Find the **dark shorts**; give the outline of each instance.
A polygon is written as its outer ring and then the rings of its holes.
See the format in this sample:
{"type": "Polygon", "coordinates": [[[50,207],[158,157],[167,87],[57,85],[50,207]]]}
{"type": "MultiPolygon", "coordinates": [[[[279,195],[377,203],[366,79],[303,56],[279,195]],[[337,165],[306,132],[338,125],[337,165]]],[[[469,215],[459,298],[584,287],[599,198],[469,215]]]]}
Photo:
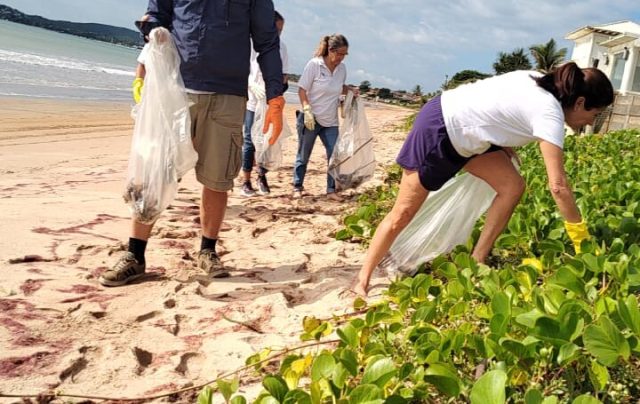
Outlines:
{"type": "MultiPolygon", "coordinates": [[[[421,184],[427,191],[435,191],[441,188],[447,181],[455,176],[472,157],[462,157],[454,148],[447,133],[442,112],[440,96],[436,96],[427,103],[418,114],[413,126],[396,159],[397,163],[406,170],[418,171],[421,184]]],[[[501,150],[501,147],[492,145],[485,153],[501,150]]]]}

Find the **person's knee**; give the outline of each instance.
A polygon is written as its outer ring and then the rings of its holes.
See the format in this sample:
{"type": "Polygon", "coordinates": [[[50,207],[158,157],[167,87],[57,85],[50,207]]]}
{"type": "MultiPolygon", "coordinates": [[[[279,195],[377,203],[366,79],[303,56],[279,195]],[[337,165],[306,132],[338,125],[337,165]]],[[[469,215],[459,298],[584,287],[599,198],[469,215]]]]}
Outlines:
{"type": "Polygon", "coordinates": [[[523,177],[518,175],[503,183],[501,189],[497,190],[498,194],[504,197],[514,201],[517,203],[523,195],[526,188],[526,185],[523,177]]]}

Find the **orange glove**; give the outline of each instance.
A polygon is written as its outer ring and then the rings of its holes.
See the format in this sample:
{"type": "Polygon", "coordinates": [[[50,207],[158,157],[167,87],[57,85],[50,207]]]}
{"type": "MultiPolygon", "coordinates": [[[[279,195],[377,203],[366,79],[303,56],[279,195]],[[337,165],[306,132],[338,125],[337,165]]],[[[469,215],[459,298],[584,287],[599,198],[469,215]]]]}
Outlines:
{"type": "Polygon", "coordinates": [[[285,100],[283,96],[279,96],[274,98],[273,98],[268,101],[268,107],[266,115],[264,124],[263,133],[266,134],[269,129],[269,125],[273,125],[273,130],[271,136],[269,140],[269,144],[272,145],[276,142],[282,131],[283,125],[283,111],[285,103],[285,100]]]}

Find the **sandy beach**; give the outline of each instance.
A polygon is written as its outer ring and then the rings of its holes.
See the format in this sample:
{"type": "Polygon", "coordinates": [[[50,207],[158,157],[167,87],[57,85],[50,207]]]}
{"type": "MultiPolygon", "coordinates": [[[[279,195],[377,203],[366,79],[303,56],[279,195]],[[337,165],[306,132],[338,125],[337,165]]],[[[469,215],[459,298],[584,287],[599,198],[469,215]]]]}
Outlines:
{"type": "MultiPolygon", "coordinates": [[[[323,145],[317,141],[304,185],[311,194],[300,200],[291,200],[292,166],[298,141],[291,139],[286,149],[284,167],[268,175],[273,192],[267,197],[244,198],[239,194],[240,177],[231,196],[218,247],[224,264],[231,270],[231,277],[211,281],[202,277],[193,266],[200,239],[198,208],[201,188],[191,173],[182,181],[177,199],[158,221],[147,249],[147,275],[133,284],[117,288],[104,288],[96,281],[101,272],[112,265],[126,246],[129,233],[129,211],[122,198],[133,123],[129,104],[0,98],[0,211],[2,215],[0,246],[0,392],[4,394],[36,394],[54,391],[87,396],[134,398],[168,392],[206,382],[244,365],[246,358],[265,347],[279,348],[298,344],[303,316],[313,315],[324,318],[350,310],[352,298],[340,294],[362,262],[364,251],[360,245],[334,240],[343,213],[356,204],[358,192],[348,191],[345,203],[328,201],[324,196],[326,164],[323,145]]],[[[379,164],[375,179],[364,186],[380,184],[384,167],[393,161],[406,134],[397,127],[412,110],[379,104],[368,107],[366,113],[375,139],[375,153],[379,164]]],[[[256,396],[262,389],[257,378],[247,377],[239,389],[248,398],[256,396]]],[[[284,116],[294,129],[294,105],[288,105],[284,116]]],[[[177,398],[177,402],[193,402],[193,396],[186,394],[177,398]]],[[[21,399],[0,398],[0,402],[21,403],[21,399]]],[[[385,278],[379,274],[373,284],[385,283],[385,278]]]]}

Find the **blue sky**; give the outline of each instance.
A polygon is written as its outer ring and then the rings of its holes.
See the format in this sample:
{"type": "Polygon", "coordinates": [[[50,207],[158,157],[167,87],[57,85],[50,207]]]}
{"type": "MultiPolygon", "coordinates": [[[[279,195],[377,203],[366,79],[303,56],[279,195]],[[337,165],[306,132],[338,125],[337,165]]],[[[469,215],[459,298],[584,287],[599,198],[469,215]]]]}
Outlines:
{"type": "MultiPolygon", "coordinates": [[[[640,7],[637,0],[375,0],[274,0],[276,8],[284,15],[286,22],[282,38],[287,43],[292,73],[300,73],[323,35],[339,32],[345,35],[350,43],[349,55],[345,61],[348,69],[348,83],[356,84],[368,79],[374,86],[411,90],[418,83],[425,92],[438,89],[446,78],[465,68],[490,73],[498,53],[545,42],[553,38],[563,47],[571,49],[572,43],[564,40],[565,34],[585,25],[595,25],[622,20],[630,20],[640,23],[640,7]]],[[[8,5],[29,14],[37,14],[48,18],[84,22],[96,22],[133,28],[133,21],[143,15],[147,4],[147,0],[0,0],[0,4],[8,5]]]]}

